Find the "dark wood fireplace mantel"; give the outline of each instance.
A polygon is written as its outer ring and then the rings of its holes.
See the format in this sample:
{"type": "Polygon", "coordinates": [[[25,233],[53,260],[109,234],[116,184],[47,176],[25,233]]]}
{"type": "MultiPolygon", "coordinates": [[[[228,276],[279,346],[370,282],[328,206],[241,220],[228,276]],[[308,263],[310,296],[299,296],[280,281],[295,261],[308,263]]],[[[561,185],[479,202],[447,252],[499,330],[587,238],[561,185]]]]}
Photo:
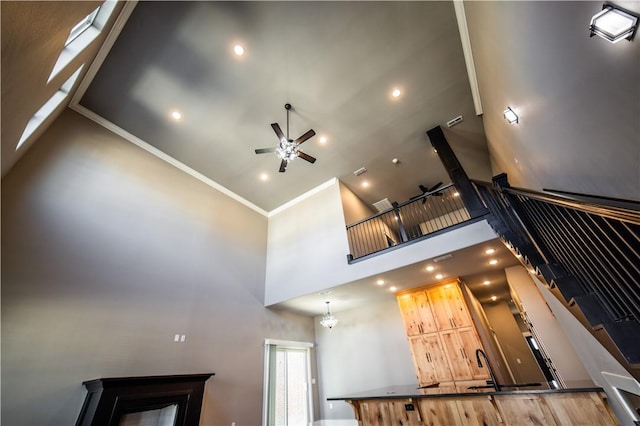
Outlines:
{"type": "Polygon", "coordinates": [[[82,382],[88,391],[81,411],[75,426],[118,426],[123,415],[168,407],[173,405],[177,405],[175,426],[197,426],[199,422],[204,391],[205,383],[214,373],[204,374],[157,376],[136,377],[104,378],[82,382]]]}

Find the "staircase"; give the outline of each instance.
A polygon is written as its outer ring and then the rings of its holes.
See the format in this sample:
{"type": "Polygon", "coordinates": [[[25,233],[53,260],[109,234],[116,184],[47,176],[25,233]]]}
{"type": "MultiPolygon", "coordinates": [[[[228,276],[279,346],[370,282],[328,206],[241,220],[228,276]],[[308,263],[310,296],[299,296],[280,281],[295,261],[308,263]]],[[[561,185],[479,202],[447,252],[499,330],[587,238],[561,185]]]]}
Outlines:
{"type": "Polygon", "coordinates": [[[493,183],[471,180],[479,197],[490,212],[486,218],[505,244],[514,248],[549,287],[552,292],[636,379],[640,381],[640,203],[629,201],[565,193],[535,192],[510,186],[504,173],[493,178],[493,183]]]}

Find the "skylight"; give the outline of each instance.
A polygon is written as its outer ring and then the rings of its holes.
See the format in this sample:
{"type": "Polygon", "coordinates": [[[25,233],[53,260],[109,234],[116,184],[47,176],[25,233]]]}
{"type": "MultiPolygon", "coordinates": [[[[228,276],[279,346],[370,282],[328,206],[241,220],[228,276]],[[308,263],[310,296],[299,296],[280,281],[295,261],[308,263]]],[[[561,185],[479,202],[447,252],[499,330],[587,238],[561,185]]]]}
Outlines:
{"type": "Polygon", "coordinates": [[[71,90],[81,71],[84,66],[84,64],[74,72],[74,73],[61,87],[34,115],[28,122],[16,147],[17,151],[23,144],[62,103],[66,98],[71,90]]]}
{"type": "Polygon", "coordinates": [[[72,28],[63,48],[49,76],[47,83],[54,79],[60,72],[64,68],[98,37],[115,8],[116,0],[107,0],[101,5],[85,17],[72,28]]]}
{"type": "Polygon", "coordinates": [[[67,40],[65,43],[65,47],[74,40],[81,34],[90,27],[91,27],[99,11],[101,6],[99,6],[82,20],[73,27],[67,40]]]}

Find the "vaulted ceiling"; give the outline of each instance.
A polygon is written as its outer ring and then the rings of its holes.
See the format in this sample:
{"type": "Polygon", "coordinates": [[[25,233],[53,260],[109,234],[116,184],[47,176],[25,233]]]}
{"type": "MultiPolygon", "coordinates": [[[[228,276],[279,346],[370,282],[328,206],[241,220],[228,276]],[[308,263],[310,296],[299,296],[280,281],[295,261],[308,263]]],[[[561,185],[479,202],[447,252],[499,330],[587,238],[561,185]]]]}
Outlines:
{"type": "MultiPolygon", "coordinates": [[[[484,180],[505,171],[513,185],[539,190],[550,188],[640,200],[640,39],[612,44],[587,34],[590,17],[602,7],[599,2],[530,1],[464,2],[483,115],[476,115],[453,2],[437,2],[138,2],[97,72],[88,73],[74,108],[123,133],[148,149],[196,171],[267,212],[336,176],[369,205],[379,200],[402,201],[419,194],[419,183],[428,186],[449,180],[424,132],[439,124],[469,175],[484,180]],[[314,165],[297,158],[284,173],[277,172],[280,161],[274,154],[255,155],[255,148],[276,147],[277,139],[269,124],[277,122],[286,133],[285,103],[293,104],[289,133],[293,139],[312,127],[318,134],[302,145],[302,150],[318,159],[314,165]],[[507,105],[521,115],[518,125],[509,125],[501,115],[507,105]],[[464,122],[447,129],[446,122],[462,114],[464,122]],[[232,53],[234,45],[241,44],[246,51],[240,58],[232,53]],[[175,109],[183,115],[177,122],[170,117],[175,109]],[[368,172],[358,177],[352,173],[363,166],[368,172]],[[392,97],[393,89],[400,89],[400,97],[392,97]]],[[[28,120],[64,81],[64,74],[47,84],[47,78],[72,26],[101,2],[0,2],[2,21],[2,173],[3,177],[37,139],[38,132],[17,151],[16,144],[28,120]]],[[[97,44],[82,52],[75,63],[91,64],[109,28],[97,44]]],[[[640,1],[623,1],[619,5],[640,13],[640,1]]]]}

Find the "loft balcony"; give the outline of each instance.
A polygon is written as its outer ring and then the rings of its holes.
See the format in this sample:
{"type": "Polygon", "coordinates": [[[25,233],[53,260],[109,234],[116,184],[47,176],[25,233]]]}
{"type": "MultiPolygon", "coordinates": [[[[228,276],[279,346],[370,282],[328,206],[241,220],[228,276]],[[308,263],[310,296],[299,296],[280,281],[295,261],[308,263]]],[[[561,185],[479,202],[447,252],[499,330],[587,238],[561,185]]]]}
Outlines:
{"type": "Polygon", "coordinates": [[[400,204],[396,203],[389,209],[347,226],[347,230],[350,252],[347,256],[349,263],[357,262],[439,234],[482,219],[483,216],[472,218],[464,204],[456,187],[452,184],[449,184],[400,204]]]}

